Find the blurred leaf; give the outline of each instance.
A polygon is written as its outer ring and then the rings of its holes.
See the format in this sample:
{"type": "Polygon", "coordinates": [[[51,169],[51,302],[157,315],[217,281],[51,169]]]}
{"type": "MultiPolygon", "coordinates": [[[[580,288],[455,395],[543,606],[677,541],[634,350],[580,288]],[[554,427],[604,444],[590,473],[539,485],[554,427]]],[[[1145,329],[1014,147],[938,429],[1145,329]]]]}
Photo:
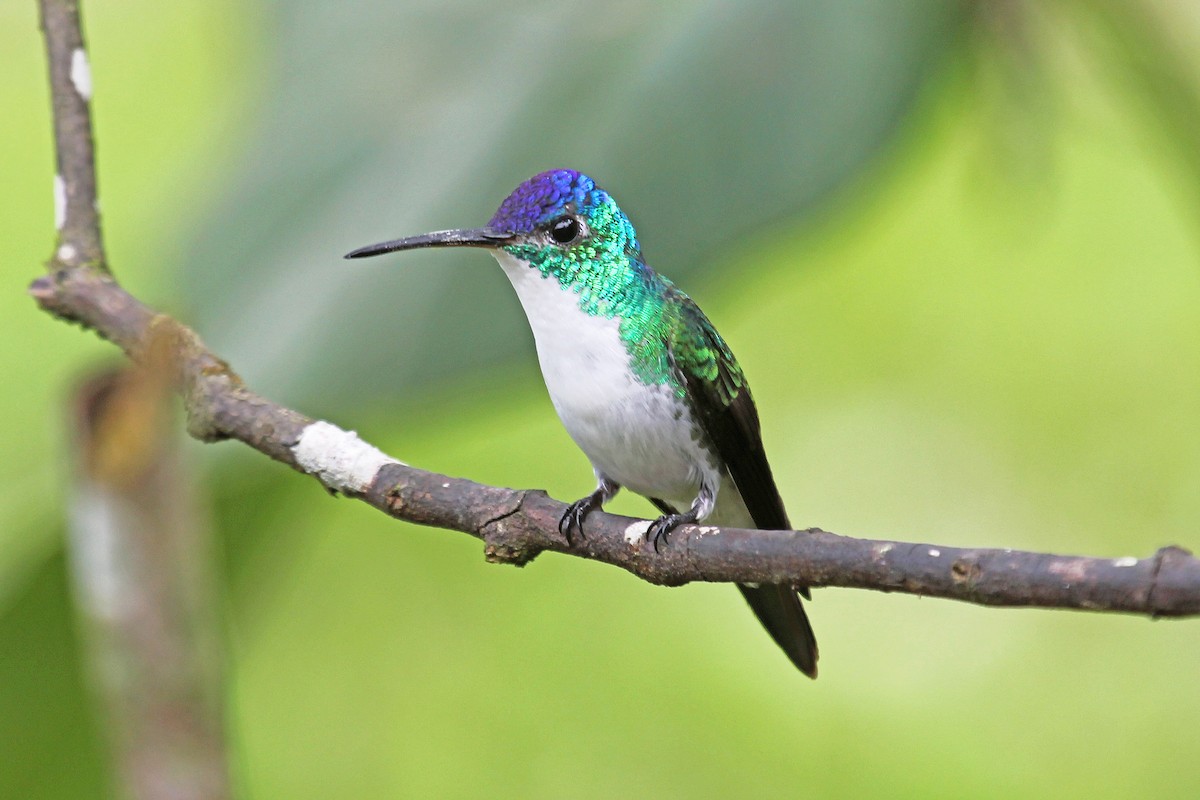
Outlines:
{"type": "Polygon", "coordinates": [[[1175,149],[1175,156],[1191,173],[1183,185],[1192,193],[1192,203],[1200,203],[1200,104],[1200,56],[1196,53],[1200,42],[1200,9],[1194,4],[1161,2],[1128,3],[1122,0],[1105,0],[1098,3],[1077,2],[1081,16],[1089,16],[1097,22],[1099,42],[1093,48],[1102,64],[1106,65],[1113,81],[1123,81],[1146,107],[1150,130],[1159,140],[1157,144],[1175,149]]]}
{"type": "Polygon", "coordinates": [[[0,715],[0,744],[5,754],[0,760],[0,796],[15,798],[104,798],[110,783],[102,736],[91,710],[71,609],[65,559],[60,554],[37,566],[28,581],[0,615],[0,698],[5,712],[0,715]]]}
{"type": "Polygon", "coordinates": [[[349,264],[339,258],[355,246],[408,233],[482,224],[516,183],[543,169],[568,165],[587,171],[626,204],[653,265],[674,276],[707,262],[751,232],[803,212],[862,167],[893,132],[937,58],[952,40],[959,4],[942,0],[648,4],[631,2],[399,4],[380,0],[355,4],[353,15],[327,3],[293,0],[276,8],[278,78],[268,97],[261,131],[217,217],[201,226],[185,275],[206,336],[263,390],[320,413],[325,404],[411,390],[433,377],[466,371],[527,350],[525,324],[501,275],[481,253],[349,264]]]}
{"type": "Polygon", "coordinates": [[[1169,0],[1081,0],[1052,4],[1026,0],[1007,2],[975,2],[972,16],[971,51],[976,59],[975,92],[981,107],[992,119],[983,133],[995,154],[994,174],[1028,179],[1031,199],[1044,188],[1046,175],[1054,169],[1055,155],[1046,149],[1053,141],[1053,126],[1077,103],[1111,103],[1110,114],[1143,126],[1149,148],[1170,151],[1170,161],[1181,166],[1188,177],[1179,181],[1181,189],[1191,195],[1190,202],[1200,205],[1200,62],[1200,5],[1169,0]],[[1099,93],[1083,89],[1091,83],[1104,88],[1099,93]],[[1140,107],[1132,114],[1129,101],[1140,107]]]}

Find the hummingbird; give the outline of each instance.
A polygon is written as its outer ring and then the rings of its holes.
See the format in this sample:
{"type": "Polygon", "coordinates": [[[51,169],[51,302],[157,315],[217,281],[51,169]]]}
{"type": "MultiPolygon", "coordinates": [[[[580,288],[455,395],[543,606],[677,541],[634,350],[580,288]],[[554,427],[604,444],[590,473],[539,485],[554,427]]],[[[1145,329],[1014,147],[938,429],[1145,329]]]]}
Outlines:
{"type": "MultiPolygon", "coordinates": [[[[562,168],[537,174],[514,189],[485,227],[441,231],[369,245],[344,256],[353,259],[421,248],[470,247],[487,250],[495,257],[516,292],[532,331],[541,370],[552,403],[569,435],[590,461],[596,479],[596,490],[569,505],[558,526],[567,540],[581,536],[587,515],[603,507],[623,487],[647,498],[661,513],[646,530],[646,539],[657,549],[677,526],[700,523],[767,530],[792,529],[762,445],[758,415],[744,373],[722,336],[690,297],[647,265],[633,225],[616,201],[587,175],[562,168]]],[[[819,649],[799,596],[809,597],[807,588],[781,584],[737,584],[754,613],[796,667],[815,679],[819,649]]]]}

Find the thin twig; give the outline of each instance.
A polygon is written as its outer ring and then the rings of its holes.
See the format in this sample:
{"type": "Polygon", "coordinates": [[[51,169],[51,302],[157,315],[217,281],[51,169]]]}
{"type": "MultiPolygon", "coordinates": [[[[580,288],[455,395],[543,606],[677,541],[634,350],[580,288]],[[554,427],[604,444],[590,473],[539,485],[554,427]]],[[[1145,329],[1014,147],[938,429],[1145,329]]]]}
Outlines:
{"type": "Polygon", "coordinates": [[[90,65],[84,45],[78,0],[39,0],[42,32],[46,43],[53,111],[55,148],[57,171],[54,179],[55,217],[59,235],[54,259],[65,266],[90,265],[99,271],[107,271],[98,210],[94,150],[90,107],[92,84],[90,65]]]}

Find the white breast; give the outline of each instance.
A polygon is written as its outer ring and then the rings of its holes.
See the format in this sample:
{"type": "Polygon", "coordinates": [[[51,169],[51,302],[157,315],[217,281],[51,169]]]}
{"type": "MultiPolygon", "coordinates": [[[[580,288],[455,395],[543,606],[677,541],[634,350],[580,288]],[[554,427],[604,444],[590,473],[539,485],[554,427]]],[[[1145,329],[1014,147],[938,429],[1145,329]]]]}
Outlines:
{"type": "Polygon", "coordinates": [[[578,294],[501,250],[494,253],[517,293],[532,329],[543,375],[551,400],[567,431],[598,471],[635,492],[689,506],[699,490],[702,478],[714,479],[716,471],[696,438],[689,410],[669,386],[648,386],[636,380],[630,368],[628,353],[619,335],[619,320],[588,314],[580,308],[578,294]]]}

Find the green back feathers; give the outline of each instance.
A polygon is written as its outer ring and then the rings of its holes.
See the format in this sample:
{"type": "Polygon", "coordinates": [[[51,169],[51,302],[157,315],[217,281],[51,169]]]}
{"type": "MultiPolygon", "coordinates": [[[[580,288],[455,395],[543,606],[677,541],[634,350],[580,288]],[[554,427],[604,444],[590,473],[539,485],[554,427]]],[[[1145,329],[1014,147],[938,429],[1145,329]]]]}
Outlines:
{"type": "Polygon", "coordinates": [[[513,193],[491,224],[529,231],[525,240],[503,249],[579,296],[579,306],[585,313],[619,320],[619,334],[629,353],[632,372],[644,385],[669,385],[682,397],[693,380],[712,385],[712,398],[727,406],[744,386],[743,375],[724,341],[692,300],[645,264],[633,225],[611,197],[581,174],[559,170],[536,177],[513,193]],[[576,241],[565,245],[538,233],[568,214],[584,222],[586,232],[576,241]]]}

